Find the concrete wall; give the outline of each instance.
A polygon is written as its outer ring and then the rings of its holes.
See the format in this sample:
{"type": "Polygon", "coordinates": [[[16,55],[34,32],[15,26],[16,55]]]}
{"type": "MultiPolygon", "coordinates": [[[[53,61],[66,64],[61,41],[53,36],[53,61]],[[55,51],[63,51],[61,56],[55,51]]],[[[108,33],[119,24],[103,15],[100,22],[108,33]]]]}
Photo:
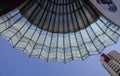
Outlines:
{"type": "Polygon", "coordinates": [[[100,13],[105,14],[103,15],[107,17],[107,18],[115,23],[120,26],[120,0],[112,0],[115,4],[117,7],[117,11],[115,12],[111,12],[106,10],[101,7],[102,6],[95,1],[97,0],[90,0],[93,4],[94,6],[95,4],[96,8],[97,8],[102,12],[100,13]]]}
{"type": "Polygon", "coordinates": [[[105,62],[103,57],[101,57],[100,62],[101,60],[102,64],[107,71],[112,75],[110,76],[118,76],[117,73],[114,72],[114,70],[112,70],[110,66],[105,62]]]}

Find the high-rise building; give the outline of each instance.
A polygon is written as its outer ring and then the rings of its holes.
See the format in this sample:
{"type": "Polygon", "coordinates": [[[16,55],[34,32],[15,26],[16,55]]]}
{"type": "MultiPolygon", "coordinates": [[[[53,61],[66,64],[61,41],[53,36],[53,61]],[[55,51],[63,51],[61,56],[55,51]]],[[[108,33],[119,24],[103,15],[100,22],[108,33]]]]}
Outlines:
{"type": "Polygon", "coordinates": [[[101,56],[100,62],[101,60],[102,64],[107,71],[112,75],[110,76],[120,76],[120,53],[119,53],[115,51],[111,51],[111,52],[107,54],[107,55],[103,53],[101,56]]]}

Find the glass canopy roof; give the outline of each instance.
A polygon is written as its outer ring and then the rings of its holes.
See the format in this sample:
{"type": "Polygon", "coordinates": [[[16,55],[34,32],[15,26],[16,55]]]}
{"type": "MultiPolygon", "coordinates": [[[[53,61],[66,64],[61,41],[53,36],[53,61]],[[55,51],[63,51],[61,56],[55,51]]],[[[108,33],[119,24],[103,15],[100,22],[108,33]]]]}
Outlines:
{"type": "Polygon", "coordinates": [[[98,16],[95,15],[98,15],[93,10],[88,4],[85,0],[37,0],[33,1],[29,1],[20,11],[23,16],[31,23],[42,29],[46,30],[50,32],[62,33],[75,32],[85,28],[98,19],[98,16]]]}
{"type": "Polygon", "coordinates": [[[24,52],[30,56],[40,58],[45,60],[49,62],[52,61],[57,61],[66,63],[71,61],[74,60],[83,60],[87,58],[88,56],[96,54],[100,54],[103,50],[104,48],[117,42],[119,38],[120,32],[120,28],[111,22],[103,16],[94,10],[90,3],[85,0],[32,0],[34,1],[28,0],[28,2],[23,6],[19,9],[15,9],[4,15],[0,17],[0,36],[4,37],[5,38],[10,42],[13,47],[24,51],[24,52]]]}

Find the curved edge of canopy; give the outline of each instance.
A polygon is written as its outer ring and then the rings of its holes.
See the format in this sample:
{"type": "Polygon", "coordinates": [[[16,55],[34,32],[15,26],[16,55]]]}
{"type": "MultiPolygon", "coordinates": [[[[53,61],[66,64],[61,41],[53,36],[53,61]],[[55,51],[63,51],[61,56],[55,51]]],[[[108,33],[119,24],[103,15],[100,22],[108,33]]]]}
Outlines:
{"type": "MultiPolygon", "coordinates": [[[[40,59],[42,59],[48,61],[49,62],[57,61],[57,62],[63,62],[63,63],[67,63],[67,62],[73,61],[73,60],[83,60],[89,57],[90,56],[92,55],[100,54],[107,46],[110,46],[118,42],[117,42],[119,38],[118,38],[119,36],[116,36],[117,37],[117,39],[115,39],[115,42],[113,43],[111,42],[111,43],[109,43],[109,45],[106,45],[104,48],[101,49],[101,51],[97,52],[97,50],[93,54],[89,54],[87,53],[83,55],[82,58],[79,57],[79,58],[78,57],[71,58],[72,57],[68,58],[68,61],[64,61],[64,60],[57,60],[57,58],[50,61],[49,60],[43,57],[40,57],[40,59]]],[[[28,53],[27,52],[26,50],[29,50],[25,48],[25,49],[19,48],[16,46],[12,48],[15,48],[19,50],[23,50],[29,57],[36,57],[39,58],[39,56],[33,56],[31,54],[28,53]]],[[[9,41],[12,46],[14,46],[12,43],[12,40],[11,39],[9,40],[10,37],[8,37],[3,34],[3,35],[1,35],[4,38],[9,41]]],[[[8,34],[9,34],[9,31],[8,31],[8,34]]],[[[21,44],[22,47],[24,48],[21,44]]],[[[6,31],[7,32],[7,31],[6,31]]],[[[115,32],[115,31],[114,31],[115,32]]],[[[120,33],[120,32],[119,33],[120,33]]],[[[120,35],[120,34],[119,34],[120,35]]],[[[14,40],[14,39],[13,39],[14,40]]]]}
{"type": "MultiPolygon", "coordinates": [[[[19,50],[21,50],[26,53],[25,54],[27,54],[27,56],[29,56],[29,57],[39,58],[46,61],[46,62],[53,62],[53,61],[57,61],[57,62],[63,62],[63,63],[67,63],[72,61],[77,61],[77,60],[84,60],[90,56],[92,56],[92,55],[97,55],[97,54],[100,54],[107,46],[110,46],[114,44],[116,44],[119,38],[119,36],[116,36],[117,38],[115,39],[114,43],[112,42],[111,43],[108,43],[108,45],[106,45],[105,47],[102,47],[102,49],[101,50],[95,50],[94,53],[92,53],[90,52],[90,53],[86,53],[86,54],[82,55],[82,57],[79,57],[79,58],[77,56],[73,58],[70,58],[73,57],[71,56],[68,59],[64,60],[63,59],[59,59],[57,60],[57,57],[54,59],[51,60],[50,61],[47,59],[41,56],[39,56],[37,55],[37,56],[35,56],[27,52],[27,50],[30,50],[26,48],[25,47],[24,45],[21,45],[21,46],[18,45],[18,46],[13,45],[13,41],[15,41],[15,39],[11,39],[9,40],[9,38],[11,38],[11,36],[9,37],[5,35],[4,33],[0,35],[1,37],[5,38],[6,40],[8,40],[9,43],[12,45],[12,47],[19,50]],[[20,47],[22,47],[21,49],[20,47]],[[23,49],[24,48],[24,49],[23,49]],[[99,52],[98,52],[99,51],[99,52]]],[[[9,31],[8,32],[6,31],[6,33],[8,33],[7,35],[9,35],[9,33],[10,31],[9,31]]],[[[21,44],[23,43],[24,44],[24,42],[20,41],[21,42],[21,44]]],[[[38,48],[38,51],[41,50],[38,48]]],[[[81,44],[84,45],[84,44],[81,44]]],[[[17,38],[17,36],[16,37],[17,38]]],[[[120,34],[119,35],[120,35],[120,34]]],[[[19,38],[18,38],[19,39],[19,38]]],[[[102,44],[101,44],[102,45],[102,44]]],[[[32,47],[31,47],[32,48],[32,47]]]]}
{"type": "MultiPolygon", "coordinates": [[[[73,60],[70,60],[66,62],[57,60],[49,61],[47,59],[39,57],[36,57],[31,55],[31,56],[26,52],[24,51],[27,49],[21,49],[17,47],[13,47],[11,43],[10,42],[11,41],[8,41],[5,37],[1,36],[3,38],[7,40],[10,44],[11,46],[11,47],[24,53],[28,56],[26,57],[33,58],[37,58],[47,62],[58,62],[65,63],[65,64],[70,62],[73,61],[83,61],[89,57],[92,56],[101,54],[103,51],[99,52],[100,53],[96,52],[96,54],[89,54],[91,55],[86,54],[82,57],[84,58],[78,58],[80,59],[76,58],[78,59],[74,58],[73,60]]],[[[111,44],[103,48],[102,50],[104,50],[106,47],[111,46],[117,43],[119,39],[116,41],[116,43],[111,44]]]]}

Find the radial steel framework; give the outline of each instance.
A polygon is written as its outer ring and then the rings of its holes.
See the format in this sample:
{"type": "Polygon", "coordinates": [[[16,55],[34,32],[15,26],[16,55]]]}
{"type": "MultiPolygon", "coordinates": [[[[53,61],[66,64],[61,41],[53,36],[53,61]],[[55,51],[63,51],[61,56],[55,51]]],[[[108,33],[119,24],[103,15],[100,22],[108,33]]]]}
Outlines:
{"type": "Polygon", "coordinates": [[[13,47],[24,51],[24,52],[30,56],[39,58],[43,59],[47,61],[57,61],[66,63],[71,61],[74,60],[83,60],[87,58],[88,56],[96,54],[100,54],[107,46],[114,44],[118,41],[120,33],[120,27],[111,22],[107,19],[104,16],[94,9],[93,5],[87,0],[26,0],[26,3],[15,9],[6,14],[2,15],[0,18],[0,36],[4,37],[5,38],[10,42],[13,47]]]}

